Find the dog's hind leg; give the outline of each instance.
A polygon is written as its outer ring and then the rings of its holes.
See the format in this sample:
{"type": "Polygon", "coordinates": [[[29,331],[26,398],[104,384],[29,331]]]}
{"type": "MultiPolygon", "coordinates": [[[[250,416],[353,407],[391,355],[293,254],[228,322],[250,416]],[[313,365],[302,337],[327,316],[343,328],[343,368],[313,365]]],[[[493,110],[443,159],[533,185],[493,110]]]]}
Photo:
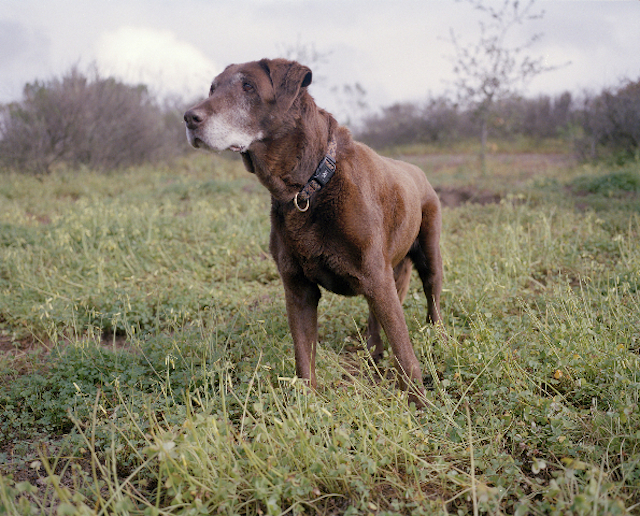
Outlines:
{"type": "Polygon", "coordinates": [[[420,231],[415,243],[411,249],[409,255],[421,279],[427,302],[428,307],[427,322],[435,324],[441,322],[440,305],[440,296],[442,288],[443,274],[441,253],[439,243],[441,213],[437,205],[437,211],[425,210],[420,231]]]}
{"type": "MultiPolygon", "coordinates": [[[[377,362],[382,358],[384,350],[384,344],[380,332],[381,328],[380,324],[372,311],[370,311],[368,321],[366,333],[367,339],[367,346],[374,361],[377,362]]],[[[400,262],[394,269],[394,278],[400,302],[402,304],[408,291],[410,282],[412,269],[410,259],[407,257],[400,262]]]]}

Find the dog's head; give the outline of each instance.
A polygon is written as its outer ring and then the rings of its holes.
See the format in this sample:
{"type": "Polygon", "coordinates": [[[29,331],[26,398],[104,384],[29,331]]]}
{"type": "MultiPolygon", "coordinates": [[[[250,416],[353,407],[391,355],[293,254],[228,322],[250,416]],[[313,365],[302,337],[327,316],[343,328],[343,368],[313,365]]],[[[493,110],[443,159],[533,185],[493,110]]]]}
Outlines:
{"type": "Polygon", "coordinates": [[[208,98],[189,109],[184,116],[188,141],[193,147],[201,147],[217,151],[229,149],[238,152],[246,152],[253,143],[268,137],[272,137],[291,115],[291,108],[296,100],[311,82],[312,74],[309,68],[296,62],[282,59],[269,60],[265,59],[260,61],[231,65],[216,77],[211,85],[208,98]]]}

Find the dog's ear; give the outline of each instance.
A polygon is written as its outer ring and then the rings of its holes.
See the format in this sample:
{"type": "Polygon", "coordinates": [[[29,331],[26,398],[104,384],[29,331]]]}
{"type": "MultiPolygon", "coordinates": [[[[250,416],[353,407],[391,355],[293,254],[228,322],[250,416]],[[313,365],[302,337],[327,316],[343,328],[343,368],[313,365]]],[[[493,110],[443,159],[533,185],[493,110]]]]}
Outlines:
{"type": "Polygon", "coordinates": [[[268,72],[274,89],[276,103],[286,111],[290,108],[302,89],[308,87],[312,81],[312,71],[306,66],[294,61],[289,61],[282,59],[277,59],[273,60],[264,60],[260,61],[260,65],[268,72]]]}

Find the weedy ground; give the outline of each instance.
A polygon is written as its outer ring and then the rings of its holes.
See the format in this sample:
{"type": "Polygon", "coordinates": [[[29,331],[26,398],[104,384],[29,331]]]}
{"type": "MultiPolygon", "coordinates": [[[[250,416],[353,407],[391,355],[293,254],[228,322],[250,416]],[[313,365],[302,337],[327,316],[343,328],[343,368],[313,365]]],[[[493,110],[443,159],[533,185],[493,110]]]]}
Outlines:
{"type": "Polygon", "coordinates": [[[377,368],[370,365],[360,343],[368,312],[364,300],[324,294],[320,305],[319,392],[309,392],[295,378],[292,346],[286,322],[282,287],[268,251],[269,195],[233,158],[196,154],[170,168],[140,168],[108,175],[60,171],[44,178],[8,174],[0,175],[0,514],[529,514],[632,514],[640,511],[640,163],[580,165],[554,148],[545,154],[516,152],[491,154],[483,176],[473,154],[435,154],[407,148],[393,153],[421,165],[445,202],[442,246],[446,279],[442,305],[446,337],[425,325],[426,303],[416,276],[404,307],[415,350],[432,382],[423,411],[414,409],[395,385],[388,355],[377,368]]]}

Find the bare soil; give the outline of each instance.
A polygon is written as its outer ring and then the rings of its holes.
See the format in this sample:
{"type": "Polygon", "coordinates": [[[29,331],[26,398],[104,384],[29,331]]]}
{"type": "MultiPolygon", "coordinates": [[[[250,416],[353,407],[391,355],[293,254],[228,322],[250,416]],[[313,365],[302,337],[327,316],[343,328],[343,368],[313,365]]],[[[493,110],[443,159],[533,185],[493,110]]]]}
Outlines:
{"type": "MultiPolygon", "coordinates": [[[[503,166],[514,165],[518,172],[530,175],[551,169],[566,168],[575,164],[576,160],[571,154],[543,153],[529,153],[515,154],[509,153],[493,154],[489,153],[486,158],[488,164],[494,163],[503,166]]],[[[408,155],[399,157],[400,159],[414,163],[424,169],[427,173],[432,172],[436,173],[458,167],[473,168],[478,166],[479,158],[476,154],[427,154],[412,156],[408,155]]]]}
{"type": "Polygon", "coordinates": [[[497,193],[486,190],[480,190],[470,187],[435,187],[443,207],[454,207],[468,203],[473,203],[482,205],[500,202],[501,196],[497,193]]]}

